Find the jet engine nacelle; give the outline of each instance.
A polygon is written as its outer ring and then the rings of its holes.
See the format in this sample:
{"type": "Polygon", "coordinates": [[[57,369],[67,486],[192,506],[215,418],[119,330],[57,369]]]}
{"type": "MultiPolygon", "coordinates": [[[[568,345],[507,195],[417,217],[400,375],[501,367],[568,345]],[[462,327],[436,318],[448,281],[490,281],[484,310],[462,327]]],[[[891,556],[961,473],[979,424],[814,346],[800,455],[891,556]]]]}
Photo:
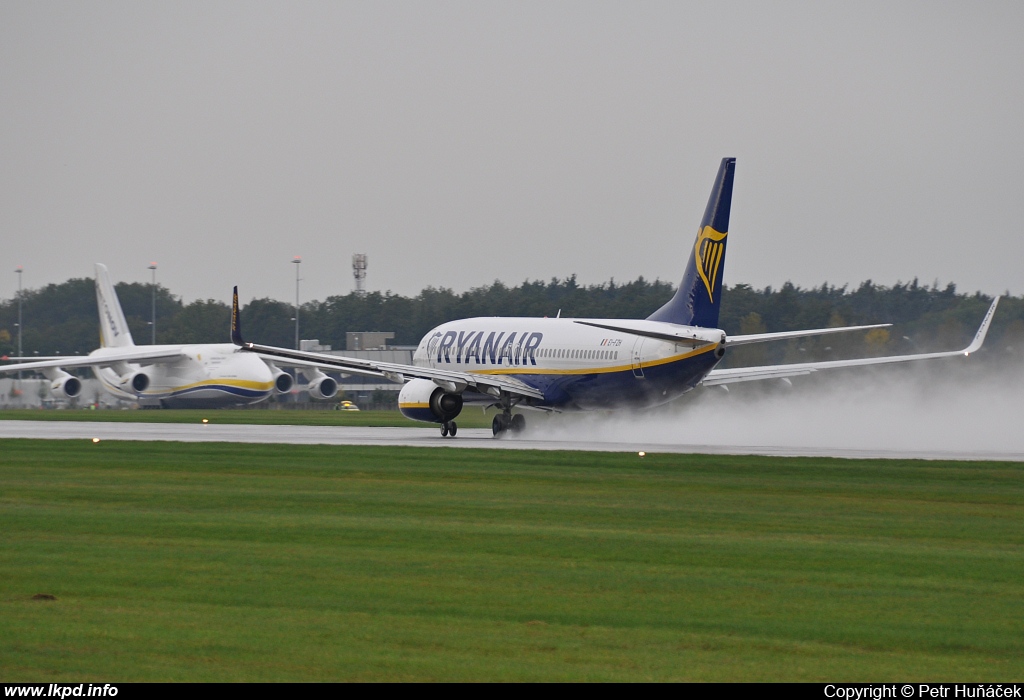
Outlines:
{"type": "Polygon", "coordinates": [[[399,405],[400,411],[405,417],[422,422],[445,423],[452,420],[459,415],[463,407],[463,398],[461,394],[447,392],[430,380],[422,379],[414,379],[404,385],[399,394],[399,405]]]}
{"type": "Polygon", "coordinates": [[[144,372],[140,370],[122,376],[120,379],[120,386],[125,391],[137,394],[141,394],[147,390],[150,384],[150,376],[144,372]]]}
{"type": "Polygon", "coordinates": [[[320,400],[333,398],[337,394],[338,388],[337,382],[329,376],[318,370],[311,371],[303,370],[303,374],[309,381],[308,388],[308,392],[311,398],[320,400]]]}
{"type": "Polygon", "coordinates": [[[80,395],[82,387],[81,380],[67,373],[62,371],[58,376],[52,379],[50,386],[51,393],[55,398],[66,399],[73,399],[80,395]]]}
{"type": "Polygon", "coordinates": [[[294,379],[291,375],[277,368],[273,368],[272,373],[272,378],[275,394],[285,394],[290,393],[294,385],[294,379]]]}

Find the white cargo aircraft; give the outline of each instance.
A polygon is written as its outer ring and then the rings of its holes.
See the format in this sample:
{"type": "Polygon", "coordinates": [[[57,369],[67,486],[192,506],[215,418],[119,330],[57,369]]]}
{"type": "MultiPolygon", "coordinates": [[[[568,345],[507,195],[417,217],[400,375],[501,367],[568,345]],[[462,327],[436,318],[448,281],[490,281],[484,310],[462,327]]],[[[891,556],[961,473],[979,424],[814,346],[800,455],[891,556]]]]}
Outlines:
{"type": "Polygon", "coordinates": [[[446,323],[433,329],[420,341],[411,366],[298,351],[244,342],[241,335],[236,286],[232,314],[232,341],[242,349],[283,365],[383,377],[404,384],[399,397],[400,412],[414,420],[440,423],[442,436],[456,436],[456,421],[466,401],[484,402],[500,408],[491,425],[494,436],[523,430],[526,418],[513,408],[552,411],[626,409],[651,407],[674,400],[696,387],[805,375],[821,370],[968,355],[981,348],[999,299],[995,298],[970,346],[959,351],[715,370],[730,346],[884,327],[888,324],[731,336],[717,328],[722,294],[722,284],[735,164],[735,158],[724,158],[721,165],[681,283],[674,297],[645,320],[545,318],[473,318],[446,323]]]}
{"type": "MultiPolygon", "coordinates": [[[[206,408],[260,402],[277,393],[288,393],[293,387],[293,377],[251,353],[240,352],[234,344],[135,345],[106,267],[96,263],[96,288],[100,325],[101,347],[84,357],[51,357],[1,366],[0,373],[38,371],[49,379],[51,392],[55,398],[75,398],[81,393],[82,382],[65,370],[73,368],[90,367],[106,391],[116,397],[137,402],[145,406],[206,408]]],[[[310,380],[309,391],[314,399],[332,398],[337,392],[337,381],[314,369],[306,368],[303,374],[310,380]]]]}

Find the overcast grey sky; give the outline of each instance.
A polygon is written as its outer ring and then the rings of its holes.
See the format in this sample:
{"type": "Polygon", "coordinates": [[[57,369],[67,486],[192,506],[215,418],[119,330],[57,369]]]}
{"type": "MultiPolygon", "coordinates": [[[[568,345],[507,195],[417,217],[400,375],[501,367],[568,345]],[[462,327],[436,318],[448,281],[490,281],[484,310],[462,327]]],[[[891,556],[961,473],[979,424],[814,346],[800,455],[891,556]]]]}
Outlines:
{"type": "Polygon", "coordinates": [[[353,252],[369,255],[368,288],[412,295],[430,284],[462,290],[498,279],[511,283],[576,273],[584,284],[644,277],[678,281],[721,157],[738,157],[726,282],[756,285],[921,281],[955,282],[964,291],[1024,293],[1024,96],[1024,2],[659,3],[643,2],[22,2],[0,1],[0,298],[13,297],[19,263],[28,288],[92,274],[92,262],[105,262],[116,281],[149,281],[148,262],[159,263],[158,281],[184,297],[228,300],[231,285],[240,284],[243,298],[294,296],[294,254],[303,256],[303,300],[349,292],[353,252]]]}

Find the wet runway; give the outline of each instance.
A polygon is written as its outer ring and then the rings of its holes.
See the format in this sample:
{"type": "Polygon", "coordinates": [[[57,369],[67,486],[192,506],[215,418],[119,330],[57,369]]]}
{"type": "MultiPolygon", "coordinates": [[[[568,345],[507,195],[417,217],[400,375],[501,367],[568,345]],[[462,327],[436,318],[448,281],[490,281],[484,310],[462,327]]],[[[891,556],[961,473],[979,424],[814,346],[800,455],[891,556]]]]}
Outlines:
{"type": "Polygon", "coordinates": [[[576,440],[564,437],[527,436],[495,440],[487,429],[461,429],[456,439],[442,439],[437,430],[417,427],[390,427],[386,428],[212,424],[104,423],[96,422],[0,420],[0,438],[31,438],[35,439],[160,441],[389,446],[581,451],[759,455],[772,456],[824,456],[846,458],[874,458],[1024,461],[1024,453],[991,451],[952,451],[917,449],[852,449],[844,447],[814,446],[711,445],[681,442],[604,440],[598,439],[576,440]]]}

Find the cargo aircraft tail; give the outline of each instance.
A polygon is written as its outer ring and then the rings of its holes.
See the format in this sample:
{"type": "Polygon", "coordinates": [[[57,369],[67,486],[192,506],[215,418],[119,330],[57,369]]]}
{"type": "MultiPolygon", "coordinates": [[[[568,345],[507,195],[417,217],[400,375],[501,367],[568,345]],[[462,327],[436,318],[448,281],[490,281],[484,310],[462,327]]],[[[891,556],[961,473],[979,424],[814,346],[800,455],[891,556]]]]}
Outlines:
{"type": "Polygon", "coordinates": [[[105,265],[95,263],[97,304],[100,318],[100,341],[101,347],[131,347],[135,345],[122,309],[105,265]]]}

